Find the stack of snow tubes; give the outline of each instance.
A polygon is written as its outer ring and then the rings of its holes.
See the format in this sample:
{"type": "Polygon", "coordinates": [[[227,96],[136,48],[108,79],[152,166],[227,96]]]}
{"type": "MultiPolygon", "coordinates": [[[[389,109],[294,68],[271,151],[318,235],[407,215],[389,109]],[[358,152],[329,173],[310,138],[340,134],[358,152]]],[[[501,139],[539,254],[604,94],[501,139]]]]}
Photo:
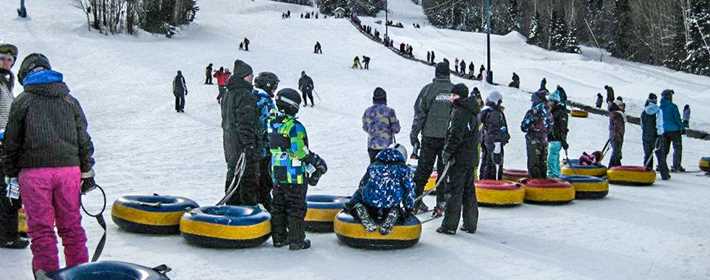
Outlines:
{"type": "Polygon", "coordinates": [[[413,215],[403,218],[394,226],[389,234],[383,235],[377,231],[371,232],[366,231],[363,225],[356,218],[345,212],[341,212],[336,216],[335,223],[335,232],[339,240],[347,245],[355,248],[381,250],[398,249],[407,248],[417,244],[421,235],[422,224],[417,217],[413,215]]]}
{"type": "Polygon", "coordinates": [[[589,114],[587,111],[576,109],[572,109],[574,110],[571,110],[570,114],[572,117],[583,118],[587,118],[589,114]]]}
{"type": "Polygon", "coordinates": [[[569,176],[586,176],[603,177],[607,176],[607,167],[601,164],[585,165],[580,165],[578,159],[573,159],[568,161],[561,171],[562,175],[569,176]]]}
{"type": "Polygon", "coordinates": [[[180,230],[183,236],[188,243],[202,247],[215,248],[246,248],[259,246],[265,242],[269,237],[271,233],[271,215],[267,212],[257,207],[237,206],[232,206],[224,205],[222,206],[213,206],[197,208],[190,211],[184,214],[180,222],[180,230]]]}
{"type": "Polygon", "coordinates": [[[503,179],[506,180],[516,182],[529,176],[527,170],[509,169],[504,169],[503,172],[503,179]]]}
{"type": "Polygon", "coordinates": [[[606,197],[608,193],[609,189],[609,185],[607,180],[605,179],[592,176],[564,176],[564,175],[559,178],[570,183],[571,183],[575,190],[575,199],[600,199],[606,197]]]}
{"type": "Polygon", "coordinates": [[[350,199],[349,197],[326,195],[308,195],[306,198],[307,206],[307,210],[305,218],[306,226],[306,230],[312,232],[333,232],[334,228],[334,221],[337,214],[343,209],[345,205],[350,199]]]}
{"type": "Polygon", "coordinates": [[[187,198],[165,195],[129,195],[121,197],[114,202],[112,209],[112,220],[122,229],[129,232],[153,234],[175,234],[179,233],[179,229],[180,219],[185,212],[195,208],[199,207],[197,203],[187,198]]]}
{"type": "Polygon", "coordinates": [[[570,202],[575,199],[575,188],[569,183],[561,180],[545,179],[524,179],[520,181],[525,187],[525,202],[541,204],[562,204],[570,202]]]}
{"type": "Polygon", "coordinates": [[[710,157],[704,157],[700,159],[699,163],[699,167],[702,171],[709,172],[710,172],[710,157]]]}
{"type": "Polygon", "coordinates": [[[607,174],[609,182],[613,184],[624,185],[646,186],[653,185],[656,179],[656,175],[655,171],[646,169],[645,167],[639,166],[617,166],[608,170],[607,174]]]}
{"type": "Polygon", "coordinates": [[[522,204],[525,197],[525,189],[520,184],[506,181],[488,180],[480,180],[475,183],[476,193],[476,197],[479,205],[484,206],[516,206],[522,204]]]}
{"type": "Polygon", "coordinates": [[[28,229],[27,224],[26,215],[23,207],[18,210],[18,232],[20,233],[24,233],[26,234],[28,229]]]}
{"type": "Polygon", "coordinates": [[[168,271],[161,271],[157,268],[150,268],[130,263],[115,261],[102,261],[98,262],[86,263],[71,267],[62,269],[47,275],[49,279],[58,280],[94,280],[98,279],[105,280],[170,280],[165,274],[168,271]]]}

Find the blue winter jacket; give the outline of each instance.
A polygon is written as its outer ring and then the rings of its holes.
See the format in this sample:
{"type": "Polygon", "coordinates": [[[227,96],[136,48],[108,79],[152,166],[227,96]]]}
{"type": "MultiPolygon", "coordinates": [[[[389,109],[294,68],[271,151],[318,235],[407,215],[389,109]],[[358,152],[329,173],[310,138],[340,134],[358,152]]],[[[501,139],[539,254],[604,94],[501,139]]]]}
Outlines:
{"type": "Polygon", "coordinates": [[[661,98],[661,103],[660,107],[663,113],[663,129],[665,133],[677,132],[682,130],[683,125],[679,110],[676,104],[675,105],[672,101],[665,97],[661,98]]]}
{"type": "Polygon", "coordinates": [[[369,166],[365,175],[361,181],[359,189],[354,196],[354,199],[359,200],[365,205],[369,207],[381,209],[389,209],[403,204],[405,209],[413,209],[415,197],[414,190],[413,175],[411,170],[406,164],[405,156],[396,150],[391,148],[387,148],[378,154],[374,163],[369,166]]]}
{"type": "Polygon", "coordinates": [[[257,98],[257,102],[256,107],[258,111],[258,119],[260,127],[257,130],[259,139],[259,143],[260,155],[264,157],[270,154],[269,149],[268,132],[267,134],[268,126],[268,122],[269,118],[275,110],[274,102],[269,94],[261,89],[257,88],[253,91],[257,98]]]}

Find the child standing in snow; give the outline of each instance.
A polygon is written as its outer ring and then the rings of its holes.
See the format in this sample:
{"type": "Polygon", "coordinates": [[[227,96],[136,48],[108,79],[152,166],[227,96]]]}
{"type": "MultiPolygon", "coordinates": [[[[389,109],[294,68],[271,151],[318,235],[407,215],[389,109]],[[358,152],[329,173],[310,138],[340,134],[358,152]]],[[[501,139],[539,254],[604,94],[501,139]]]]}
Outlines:
{"type": "Polygon", "coordinates": [[[553,119],[553,125],[548,135],[548,142],[549,140],[547,163],[548,164],[547,171],[547,176],[553,178],[559,178],[561,174],[560,161],[560,153],[561,149],[567,150],[569,146],[567,142],[568,124],[568,112],[563,103],[561,95],[559,89],[549,96],[551,111],[553,119]]]}
{"type": "Polygon", "coordinates": [[[521,128],[522,132],[526,133],[527,163],[527,167],[531,178],[546,178],[547,162],[546,164],[547,156],[548,141],[547,136],[549,131],[553,125],[552,117],[545,103],[547,91],[543,90],[539,90],[532,95],[532,107],[527,112],[521,124],[521,128]]]}
{"type": "Polygon", "coordinates": [[[486,106],[478,116],[479,122],[482,125],[481,130],[481,141],[482,159],[480,169],[480,179],[502,180],[504,147],[508,143],[510,136],[508,132],[506,119],[502,109],[502,95],[497,91],[492,91],[486,99],[486,106]]]}
{"type": "Polygon", "coordinates": [[[626,115],[624,115],[625,105],[621,100],[615,100],[609,107],[609,137],[612,150],[611,158],[609,164],[609,168],[621,165],[622,155],[622,148],[624,140],[626,115]]]}
{"type": "Polygon", "coordinates": [[[373,163],[378,153],[393,143],[395,135],[400,132],[400,124],[393,109],[387,106],[387,97],[384,89],[377,87],[373,94],[373,105],[366,110],[362,117],[362,128],[368,135],[368,152],[371,164],[373,163]]]}

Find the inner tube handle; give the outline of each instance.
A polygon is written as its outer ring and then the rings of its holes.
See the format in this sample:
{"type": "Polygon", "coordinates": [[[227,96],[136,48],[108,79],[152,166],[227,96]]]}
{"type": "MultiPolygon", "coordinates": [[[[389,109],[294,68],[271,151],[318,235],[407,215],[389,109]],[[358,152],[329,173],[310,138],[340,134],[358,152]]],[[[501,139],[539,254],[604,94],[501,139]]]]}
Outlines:
{"type": "Polygon", "coordinates": [[[160,264],[162,265],[157,266],[151,269],[161,274],[162,275],[164,275],[172,270],[171,268],[164,264],[160,264]]]}

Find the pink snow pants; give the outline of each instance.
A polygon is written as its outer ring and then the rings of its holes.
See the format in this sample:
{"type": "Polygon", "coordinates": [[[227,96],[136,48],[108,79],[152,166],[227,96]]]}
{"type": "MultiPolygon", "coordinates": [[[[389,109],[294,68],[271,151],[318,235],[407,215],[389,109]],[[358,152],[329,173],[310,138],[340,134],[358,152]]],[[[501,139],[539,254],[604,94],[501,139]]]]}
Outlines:
{"type": "Polygon", "coordinates": [[[32,266],[33,271],[42,270],[46,272],[53,272],[59,269],[59,261],[57,245],[57,240],[54,229],[55,225],[62,240],[67,267],[74,266],[88,261],[88,251],[86,245],[87,238],[84,230],[81,225],[80,201],[81,177],[80,167],[53,167],[51,168],[28,168],[22,169],[19,175],[20,190],[27,217],[28,234],[31,239],[31,250],[33,254],[32,266]]]}

